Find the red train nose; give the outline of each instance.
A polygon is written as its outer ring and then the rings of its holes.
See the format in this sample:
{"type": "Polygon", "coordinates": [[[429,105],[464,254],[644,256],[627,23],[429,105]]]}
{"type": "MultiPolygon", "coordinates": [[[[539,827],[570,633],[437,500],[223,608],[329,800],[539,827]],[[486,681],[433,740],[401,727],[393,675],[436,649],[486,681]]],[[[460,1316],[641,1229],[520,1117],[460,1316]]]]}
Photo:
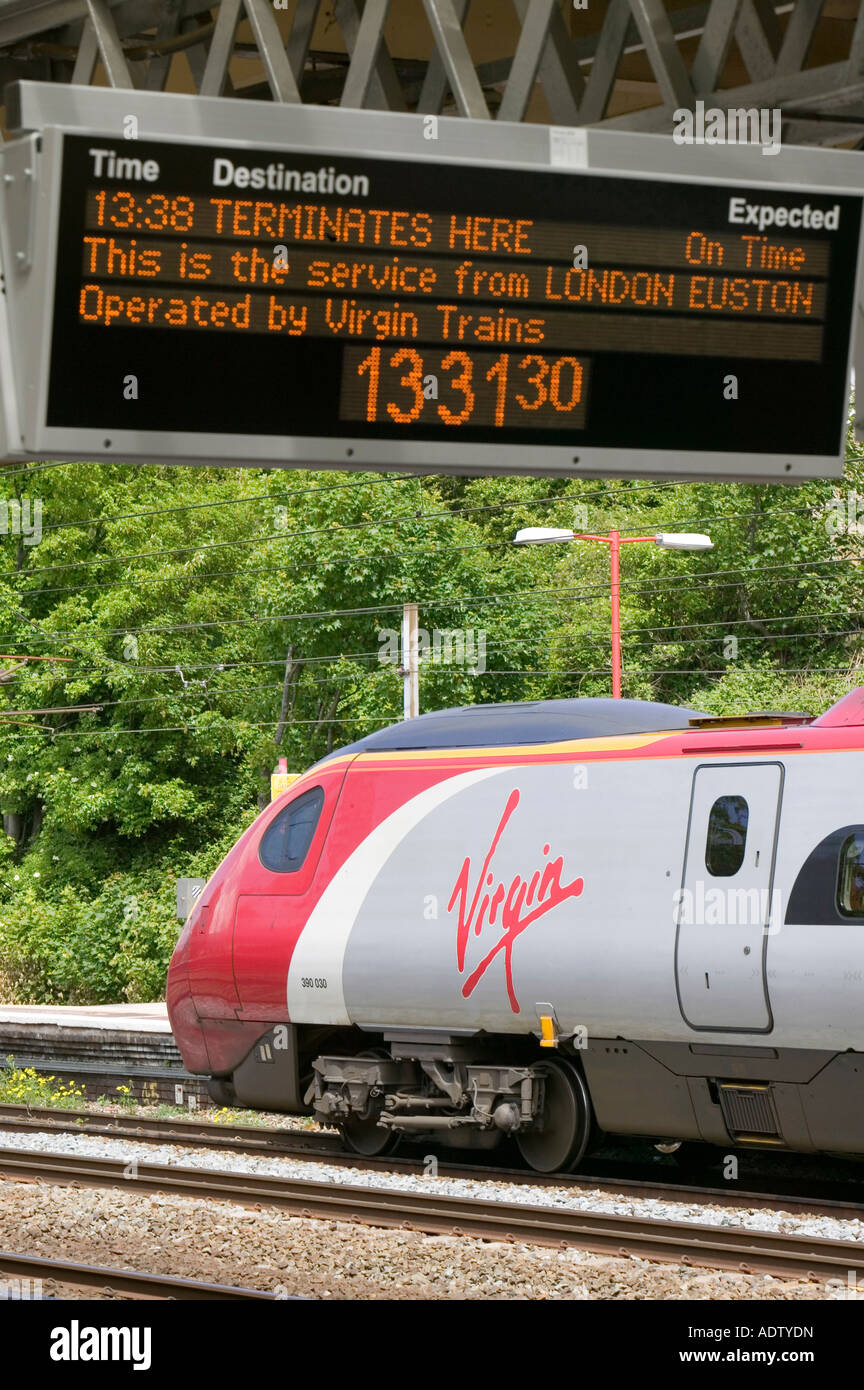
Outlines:
{"type": "Polygon", "coordinates": [[[206,1073],[211,1070],[204,1036],[193,1000],[189,977],[189,944],[196,916],[200,909],[200,903],[195,908],[186,923],[171,958],[166,983],[166,996],[168,1015],[172,1030],[187,1070],[193,1073],[206,1073]]]}

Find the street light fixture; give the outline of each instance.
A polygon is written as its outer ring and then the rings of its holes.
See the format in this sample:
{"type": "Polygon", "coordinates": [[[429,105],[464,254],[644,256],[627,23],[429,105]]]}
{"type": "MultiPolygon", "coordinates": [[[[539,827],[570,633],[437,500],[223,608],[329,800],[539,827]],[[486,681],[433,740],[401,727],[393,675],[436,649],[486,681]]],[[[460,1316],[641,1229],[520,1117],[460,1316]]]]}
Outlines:
{"type": "Polygon", "coordinates": [[[515,544],[548,544],[573,541],[576,537],[572,530],[536,527],[519,529],[514,539],[515,544]]]}
{"type": "Polygon", "coordinates": [[[713,549],[713,543],[708,535],[699,533],[659,533],[649,536],[622,536],[618,530],[613,530],[606,536],[576,533],[571,530],[556,528],[530,527],[520,529],[514,538],[515,544],[544,544],[567,543],[578,540],[600,542],[610,547],[612,627],[612,672],[613,698],[621,699],[620,585],[619,572],[619,553],[621,544],[652,543],[662,548],[672,550],[704,551],[713,549]]]}
{"type": "Polygon", "coordinates": [[[697,533],[658,533],[654,539],[656,544],[662,548],[674,550],[703,551],[713,549],[713,543],[708,535],[697,533]]]}

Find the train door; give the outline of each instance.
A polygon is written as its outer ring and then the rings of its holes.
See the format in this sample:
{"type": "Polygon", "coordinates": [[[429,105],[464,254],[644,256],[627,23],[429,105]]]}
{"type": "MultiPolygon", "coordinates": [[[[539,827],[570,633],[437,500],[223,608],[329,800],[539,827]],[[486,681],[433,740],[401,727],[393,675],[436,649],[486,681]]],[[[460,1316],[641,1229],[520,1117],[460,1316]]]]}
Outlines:
{"type": "Polygon", "coordinates": [[[771,919],[774,866],[784,767],[778,763],[699,766],[694,774],[682,885],[676,906],[676,979],[681,1012],[686,1022],[695,1029],[744,1032],[767,1032],[773,1027],[766,973],[768,929],[771,919]]]}

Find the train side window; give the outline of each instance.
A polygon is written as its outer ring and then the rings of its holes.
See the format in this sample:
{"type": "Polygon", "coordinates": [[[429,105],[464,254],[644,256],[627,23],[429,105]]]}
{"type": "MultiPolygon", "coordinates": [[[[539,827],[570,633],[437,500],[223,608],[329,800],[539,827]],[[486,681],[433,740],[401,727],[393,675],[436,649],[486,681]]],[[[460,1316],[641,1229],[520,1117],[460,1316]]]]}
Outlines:
{"type": "Polygon", "coordinates": [[[728,794],[717,799],[712,807],[709,818],[705,856],[706,867],[711,876],[728,877],[737,874],[744,860],[749,814],[748,802],[742,796],[728,794]]]}
{"type": "Polygon", "coordinates": [[[276,817],[263,836],[259,849],[259,858],[264,867],[278,873],[297,872],[303,865],[316,829],[324,802],[324,790],[317,787],[303,794],[276,817]]]}
{"type": "Polygon", "coordinates": [[[840,913],[847,917],[864,918],[864,835],[859,833],[849,836],[844,842],[840,851],[837,890],[837,907],[840,913]]]}

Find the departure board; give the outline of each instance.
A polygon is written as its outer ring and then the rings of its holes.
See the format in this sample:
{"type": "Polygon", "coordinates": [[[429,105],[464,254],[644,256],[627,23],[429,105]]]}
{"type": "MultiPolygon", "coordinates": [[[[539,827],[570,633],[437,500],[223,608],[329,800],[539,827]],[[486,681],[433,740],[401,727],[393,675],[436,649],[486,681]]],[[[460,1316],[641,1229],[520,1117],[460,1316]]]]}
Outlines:
{"type": "Polygon", "coordinates": [[[372,441],[402,444],[406,461],[413,441],[625,450],[834,456],[840,452],[860,230],[860,196],[572,171],[400,158],[105,138],[68,133],[63,136],[46,424],[53,429],[372,441]]]}

